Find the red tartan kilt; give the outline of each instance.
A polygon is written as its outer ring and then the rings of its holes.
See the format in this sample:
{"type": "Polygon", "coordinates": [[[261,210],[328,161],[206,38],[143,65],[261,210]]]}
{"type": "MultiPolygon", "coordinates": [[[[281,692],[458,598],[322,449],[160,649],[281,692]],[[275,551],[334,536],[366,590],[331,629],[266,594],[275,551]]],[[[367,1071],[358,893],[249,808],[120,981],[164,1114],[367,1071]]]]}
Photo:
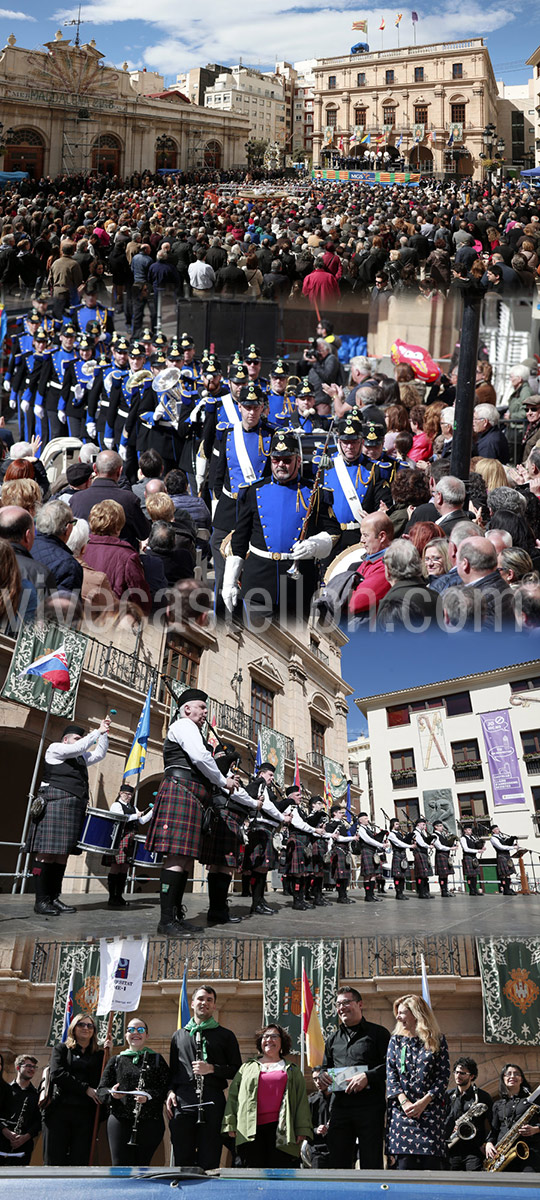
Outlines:
{"type": "Polygon", "coordinates": [[[415,878],[421,878],[425,879],[429,878],[431,871],[430,862],[428,852],[423,850],[420,848],[414,848],[414,864],[415,878]]]}
{"type": "Polygon", "coordinates": [[[401,864],[405,857],[405,851],[398,848],[393,850],[392,857],[392,864],[391,868],[392,878],[397,879],[405,879],[408,875],[408,868],[404,869],[401,864]]]}
{"type": "Polygon", "coordinates": [[[265,873],[275,869],[277,861],[277,855],[275,850],[271,831],[263,828],[257,828],[249,830],[244,863],[244,872],[265,873]]]}
{"type": "Polygon", "coordinates": [[[207,791],[204,785],[194,780],[177,779],[166,774],[159,787],[145,845],[147,850],[173,856],[182,856],[198,858],[201,844],[204,803],[207,791]]]}
{"type": "Polygon", "coordinates": [[[506,854],[497,854],[496,867],[497,878],[500,880],[504,880],[516,874],[516,870],[511,856],[506,854]]]}
{"type": "Polygon", "coordinates": [[[296,830],[293,835],[289,837],[286,848],[286,863],[285,874],[293,876],[303,876],[311,874],[312,868],[312,849],[308,834],[297,833],[296,830]]]}
{"type": "Polygon", "coordinates": [[[135,832],[133,829],[130,833],[125,833],[121,839],[117,850],[114,855],[106,855],[102,857],[102,865],[110,865],[114,864],[123,865],[131,864],[133,860],[135,849],[135,832]]]}
{"type": "Polygon", "coordinates": [[[345,882],[349,883],[351,878],[351,870],[349,860],[349,851],[343,849],[338,845],[334,847],[332,855],[331,870],[332,878],[337,882],[345,882]]]}
{"type": "Polygon", "coordinates": [[[210,832],[203,834],[199,859],[204,864],[208,866],[222,866],[233,870],[242,868],[244,856],[244,844],[243,829],[244,819],[240,814],[222,808],[217,814],[212,824],[210,832]]]}
{"type": "Polygon", "coordinates": [[[445,880],[454,873],[453,865],[450,863],[449,856],[436,851],[435,858],[435,872],[440,879],[445,880]]]}

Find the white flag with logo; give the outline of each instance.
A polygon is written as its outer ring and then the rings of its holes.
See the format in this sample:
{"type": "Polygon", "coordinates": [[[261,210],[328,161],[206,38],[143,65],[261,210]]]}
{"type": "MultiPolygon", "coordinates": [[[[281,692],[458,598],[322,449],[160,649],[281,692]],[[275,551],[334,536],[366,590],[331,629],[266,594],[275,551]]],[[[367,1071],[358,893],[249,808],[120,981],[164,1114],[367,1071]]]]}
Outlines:
{"type": "Polygon", "coordinates": [[[100,978],[99,997],[97,1011],[98,1015],[107,1014],[112,1011],[135,1011],[138,1006],[141,994],[147,954],[148,942],[147,938],[126,938],[109,940],[100,939],[100,978]]]}

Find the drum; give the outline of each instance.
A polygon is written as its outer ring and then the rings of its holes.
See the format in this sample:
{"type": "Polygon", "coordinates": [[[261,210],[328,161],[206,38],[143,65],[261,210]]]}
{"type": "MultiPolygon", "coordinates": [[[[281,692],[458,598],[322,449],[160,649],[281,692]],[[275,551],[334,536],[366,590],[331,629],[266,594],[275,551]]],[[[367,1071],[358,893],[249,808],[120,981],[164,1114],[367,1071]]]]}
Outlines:
{"type": "Polygon", "coordinates": [[[145,835],[135,835],[134,839],[134,852],[130,861],[133,864],[149,867],[155,867],[160,866],[163,855],[158,852],[151,852],[146,849],[145,843],[146,839],[145,835]]]}
{"type": "Polygon", "coordinates": [[[124,827],[124,822],[119,821],[117,814],[113,814],[105,810],[88,808],[82,833],[81,838],[78,844],[80,850],[91,852],[113,852],[117,849],[124,827]]]}

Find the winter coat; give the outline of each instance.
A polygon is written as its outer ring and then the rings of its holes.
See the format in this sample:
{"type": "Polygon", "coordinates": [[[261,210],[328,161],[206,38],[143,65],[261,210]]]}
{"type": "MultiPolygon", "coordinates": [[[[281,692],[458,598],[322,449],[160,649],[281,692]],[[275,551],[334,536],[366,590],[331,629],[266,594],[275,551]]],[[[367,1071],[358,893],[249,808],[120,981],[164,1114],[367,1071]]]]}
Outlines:
{"type": "MultiPolygon", "coordinates": [[[[243,1064],[230,1084],[222,1125],[222,1134],[235,1132],[237,1149],[242,1144],[255,1141],[257,1129],[257,1093],[261,1068],[260,1061],[253,1059],[243,1064]]],[[[280,1110],[276,1135],[276,1148],[299,1159],[300,1148],[296,1141],[297,1137],[311,1138],[313,1134],[310,1109],[304,1078],[298,1066],[286,1061],[287,1082],[280,1110]]]]}
{"type": "Polygon", "coordinates": [[[113,535],[100,535],[91,533],[85,552],[85,562],[95,570],[104,572],[115,595],[121,598],[126,591],[134,588],[140,592],[140,596],[133,597],[145,613],[150,612],[151,602],[150,593],[138,555],[128,541],[113,535]]]}

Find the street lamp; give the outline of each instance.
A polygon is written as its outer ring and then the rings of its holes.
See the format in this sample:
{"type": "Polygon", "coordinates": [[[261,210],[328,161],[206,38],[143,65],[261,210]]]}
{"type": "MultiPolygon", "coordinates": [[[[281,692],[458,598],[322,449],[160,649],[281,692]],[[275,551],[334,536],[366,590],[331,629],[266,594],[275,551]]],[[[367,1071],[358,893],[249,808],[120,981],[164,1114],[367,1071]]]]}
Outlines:
{"type": "Polygon", "coordinates": [[[485,152],[480,154],[480,158],[485,162],[488,180],[488,193],[490,200],[492,193],[492,181],[493,171],[495,166],[502,166],[502,162],[504,157],[505,144],[504,140],[501,136],[496,141],[496,126],[492,123],[488,123],[483,131],[482,138],[485,152]]]}

